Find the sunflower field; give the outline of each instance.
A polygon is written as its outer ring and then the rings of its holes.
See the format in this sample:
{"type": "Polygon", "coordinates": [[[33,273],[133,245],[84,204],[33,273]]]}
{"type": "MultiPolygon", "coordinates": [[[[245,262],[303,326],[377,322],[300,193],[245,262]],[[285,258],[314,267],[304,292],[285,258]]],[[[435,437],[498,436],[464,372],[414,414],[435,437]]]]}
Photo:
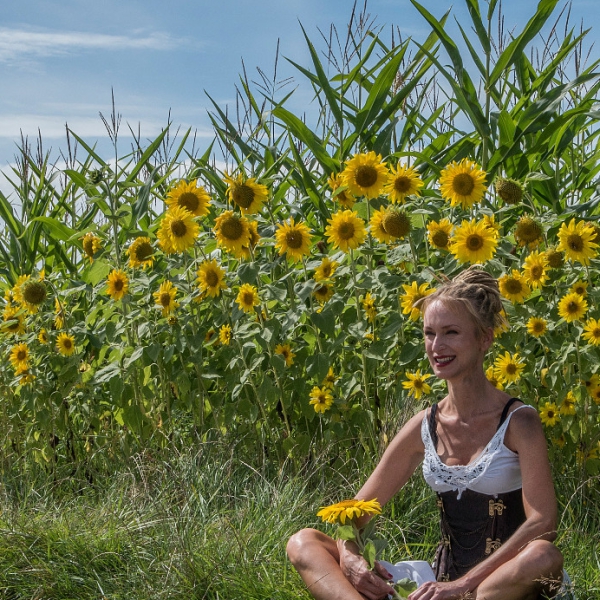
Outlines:
{"type": "Polygon", "coordinates": [[[175,137],[169,125],[157,138],[122,152],[117,110],[105,122],[114,147],[114,158],[107,159],[71,130],[63,167],[24,143],[11,180],[15,194],[0,197],[0,271],[2,295],[0,334],[0,438],[3,460],[27,454],[44,465],[58,460],[83,461],[100,452],[126,452],[148,445],[231,436],[250,452],[265,459],[302,461],[333,445],[339,453],[380,450],[395,432],[401,407],[428,404],[444,394],[444,384],[429,374],[416,300],[473,263],[497,277],[509,326],[498,331],[487,364],[487,376],[497,386],[537,407],[547,431],[550,449],[564,467],[595,475],[600,471],[600,311],[599,62],[588,54],[585,35],[555,11],[558,0],[542,0],[521,31],[505,32],[497,1],[465,0],[471,22],[459,24],[460,40],[453,40],[447,29],[448,14],[439,20],[412,0],[431,32],[424,40],[390,37],[357,15],[343,40],[334,28],[324,53],[305,35],[311,65],[290,64],[313,92],[313,113],[294,114],[293,97],[275,74],[256,83],[240,77],[236,118],[213,101],[214,142],[198,152],[191,130],[175,137]]]}

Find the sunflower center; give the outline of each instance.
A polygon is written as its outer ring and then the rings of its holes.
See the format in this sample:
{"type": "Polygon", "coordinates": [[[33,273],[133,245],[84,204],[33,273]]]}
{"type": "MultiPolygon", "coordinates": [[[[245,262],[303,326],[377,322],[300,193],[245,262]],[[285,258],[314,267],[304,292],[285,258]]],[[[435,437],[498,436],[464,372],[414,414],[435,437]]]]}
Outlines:
{"type": "Polygon", "coordinates": [[[295,230],[287,232],[285,239],[287,246],[293,249],[298,249],[302,247],[303,241],[303,236],[301,232],[295,230]]]}
{"type": "Polygon", "coordinates": [[[356,169],[355,180],[357,185],[363,188],[368,188],[372,186],[377,182],[378,174],[377,170],[375,167],[367,165],[362,165],[356,169]]]}
{"type": "Polygon", "coordinates": [[[200,203],[197,195],[192,192],[186,192],[181,194],[178,200],[178,205],[192,213],[195,213],[199,207],[200,203]]]}
{"type": "Polygon", "coordinates": [[[253,305],[254,299],[254,297],[253,293],[249,292],[245,292],[242,297],[242,303],[245,305],[249,306],[253,305]]]}
{"type": "Polygon", "coordinates": [[[135,256],[137,261],[141,262],[146,260],[153,255],[153,249],[151,244],[147,242],[140,243],[135,249],[135,256]]]}
{"type": "Polygon", "coordinates": [[[183,220],[179,219],[174,219],[171,224],[170,229],[173,236],[177,238],[181,238],[185,237],[188,231],[187,225],[183,220]]]}
{"type": "Polygon", "coordinates": [[[340,239],[344,240],[348,240],[353,238],[355,233],[355,225],[351,222],[344,222],[339,225],[338,230],[338,235],[340,239]]]}
{"type": "Polygon", "coordinates": [[[539,265],[534,265],[530,270],[531,279],[538,280],[542,277],[543,273],[543,267],[539,265]]]}
{"type": "Polygon", "coordinates": [[[433,233],[432,238],[433,243],[438,247],[444,248],[447,247],[449,241],[449,237],[447,233],[441,230],[438,230],[433,233]]]}
{"type": "Polygon", "coordinates": [[[326,296],[328,292],[328,287],[325,285],[324,285],[316,288],[314,293],[318,296],[326,296]]]}
{"type": "Polygon", "coordinates": [[[120,278],[118,278],[113,281],[113,289],[118,292],[123,290],[124,285],[124,281],[120,278]]]}
{"type": "Polygon", "coordinates": [[[20,323],[18,319],[16,318],[12,320],[11,321],[7,327],[8,330],[12,332],[13,331],[18,331],[20,327],[20,323]]]}
{"type": "Polygon", "coordinates": [[[452,182],[452,186],[455,193],[459,195],[465,196],[469,196],[475,188],[475,183],[471,175],[467,173],[462,173],[455,176],[452,182]]]}
{"type": "Polygon", "coordinates": [[[382,226],[385,232],[397,238],[405,237],[409,233],[411,226],[410,220],[408,218],[405,214],[401,212],[393,211],[386,213],[382,220],[382,226]]]}
{"type": "Polygon", "coordinates": [[[600,339],[600,327],[596,327],[598,328],[593,329],[592,334],[593,337],[597,339],[600,339]]]}
{"type": "Polygon", "coordinates": [[[165,308],[169,307],[171,304],[171,296],[168,292],[164,292],[160,294],[159,301],[161,305],[165,308]]]}
{"type": "Polygon", "coordinates": [[[576,301],[572,301],[567,304],[566,311],[570,314],[576,314],[579,310],[579,305],[576,301]]]}
{"type": "Polygon", "coordinates": [[[548,263],[551,268],[560,268],[563,263],[563,257],[561,253],[557,251],[552,251],[547,253],[548,263]]]}
{"type": "Polygon", "coordinates": [[[217,286],[219,282],[219,278],[217,273],[213,270],[210,270],[206,272],[205,277],[206,282],[209,287],[213,287],[217,286]]]}
{"type": "Polygon", "coordinates": [[[475,234],[473,234],[468,236],[466,240],[466,244],[467,248],[471,251],[476,251],[482,249],[484,246],[484,240],[482,236],[475,234]]]}
{"type": "Polygon", "coordinates": [[[72,347],[72,343],[71,339],[67,337],[62,340],[62,346],[63,346],[65,350],[70,350],[72,347]]]}
{"type": "Polygon", "coordinates": [[[581,236],[576,234],[568,236],[567,243],[568,247],[573,251],[578,252],[582,252],[584,248],[584,244],[583,240],[581,236]]]}
{"type": "Polygon", "coordinates": [[[27,358],[27,351],[22,349],[20,349],[16,354],[16,358],[18,362],[21,362],[26,360],[27,358]]]}
{"type": "Polygon", "coordinates": [[[324,278],[328,278],[331,276],[332,270],[331,265],[324,265],[322,268],[322,274],[324,278]]]}
{"type": "Polygon", "coordinates": [[[549,409],[547,414],[549,419],[553,419],[555,416],[555,412],[553,410],[549,409]]]}
{"type": "Polygon", "coordinates": [[[544,330],[544,324],[541,322],[535,322],[533,328],[536,333],[542,333],[544,330]]]}
{"type": "Polygon", "coordinates": [[[221,234],[229,240],[234,241],[238,240],[242,237],[244,230],[243,224],[241,222],[237,217],[233,216],[226,220],[221,226],[221,234]]]}
{"type": "Polygon", "coordinates": [[[400,176],[395,178],[394,183],[394,190],[401,194],[405,194],[409,192],[411,188],[411,181],[409,177],[404,176],[400,176]]]}
{"type": "Polygon", "coordinates": [[[573,290],[576,293],[582,296],[586,293],[586,288],[582,286],[577,286],[579,287],[574,287],[573,290]]]}
{"type": "Polygon", "coordinates": [[[506,281],[505,286],[508,293],[513,294],[519,294],[523,291],[523,287],[520,281],[511,278],[506,281]]]}
{"type": "Polygon", "coordinates": [[[515,364],[514,363],[510,363],[506,365],[506,373],[509,375],[515,375],[517,372],[517,368],[515,364]]]}
{"type": "Polygon", "coordinates": [[[418,389],[422,389],[423,387],[423,382],[419,379],[415,380],[414,379],[413,384],[414,388],[418,389]]]}
{"type": "Polygon", "coordinates": [[[254,199],[255,194],[252,188],[245,184],[244,184],[234,186],[231,195],[233,200],[236,204],[242,208],[246,209],[250,207],[254,199]]]}
{"type": "Polygon", "coordinates": [[[23,290],[23,297],[26,302],[33,305],[39,305],[45,300],[47,291],[44,283],[40,282],[32,282],[27,284],[26,284],[23,290]]]}

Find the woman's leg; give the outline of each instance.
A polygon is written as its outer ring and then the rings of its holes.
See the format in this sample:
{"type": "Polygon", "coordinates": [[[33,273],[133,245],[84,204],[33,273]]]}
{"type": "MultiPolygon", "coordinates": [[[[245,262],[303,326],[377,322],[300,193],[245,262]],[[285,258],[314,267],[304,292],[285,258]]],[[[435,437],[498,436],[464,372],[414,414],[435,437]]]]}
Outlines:
{"type": "Polygon", "coordinates": [[[477,600],[536,600],[542,592],[551,598],[558,592],[562,580],[563,558],[561,552],[549,541],[537,540],[528,544],[526,548],[515,557],[501,566],[478,586],[476,596],[477,600]]]}
{"type": "Polygon", "coordinates": [[[318,600],[363,600],[363,598],[346,578],[339,567],[339,555],[336,542],[330,537],[314,529],[303,529],[291,537],[287,545],[287,553],[290,560],[304,581],[310,593],[318,600]]]}

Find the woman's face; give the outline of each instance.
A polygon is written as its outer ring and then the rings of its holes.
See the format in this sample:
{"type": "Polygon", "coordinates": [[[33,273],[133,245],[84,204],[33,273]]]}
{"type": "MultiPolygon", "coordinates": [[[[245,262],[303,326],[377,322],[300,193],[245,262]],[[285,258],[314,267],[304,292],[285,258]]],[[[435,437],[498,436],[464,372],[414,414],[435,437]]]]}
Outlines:
{"type": "Polygon", "coordinates": [[[493,332],[491,328],[487,334],[482,334],[470,314],[462,307],[445,303],[440,300],[435,300],[426,307],[424,318],[424,331],[426,352],[435,375],[440,378],[450,380],[461,378],[473,374],[482,370],[485,353],[493,341],[493,332]]]}

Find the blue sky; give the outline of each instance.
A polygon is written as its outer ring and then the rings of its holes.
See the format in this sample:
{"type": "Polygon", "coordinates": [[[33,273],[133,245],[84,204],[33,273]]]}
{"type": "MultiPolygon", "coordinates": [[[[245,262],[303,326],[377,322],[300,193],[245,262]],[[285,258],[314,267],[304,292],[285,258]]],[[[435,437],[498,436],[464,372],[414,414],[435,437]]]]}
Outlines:
{"type": "MultiPolygon", "coordinates": [[[[137,130],[139,122],[143,138],[155,136],[166,123],[169,110],[174,124],[197,129],[200,147],[207,145],[212,133],[206,113],[210,107],[205,90],[222,106],[232,105],[243,59],[250,77],[256,79],[256,66],[271,73],[278,39],[282,55],[307,66],[309,59],[299,21],[315,43],[319,40],[318,27],[326,31],[333,22],[342,31],[350,15],[353,0],[168,0],[22,0],[4,3],[0,25],[0,170],[12,163],[21,131],[34,140],[40,128],[46,150],[52,148],[54,157],[65,145],[65,123],[90,144],[98,143],[99,151],[109,157],[106,133],[98,112],[108,116],[111,108],[111,87],[123,119],[121,133],[125,137],[128,123],[137,130]]],[[[399,26],[404,36],[423,40],[429,27],[408,0],[368,0],[367,11],[389,38],[390,25],[399,26]]],[[[593,26],[590,38],[599,39],[596,24],[600,15],[600,0],[572,0],[571,24],[593,26]]],[[[524,23],[536,8],[536,0],[503,0],[506,27],[524,23]]],[[[453,5],[439,0],[422,0],[422,4],[438,17],[453,5]]],[[[464,0],[456,0],[451,12],[459,18],[466,12],[464,0]]],[[[281,76],[295,74],[292,68],[281,60],[281,76]]],[[[298,91],[298,106],[310,100],[308,92],[298,91]]]]}

